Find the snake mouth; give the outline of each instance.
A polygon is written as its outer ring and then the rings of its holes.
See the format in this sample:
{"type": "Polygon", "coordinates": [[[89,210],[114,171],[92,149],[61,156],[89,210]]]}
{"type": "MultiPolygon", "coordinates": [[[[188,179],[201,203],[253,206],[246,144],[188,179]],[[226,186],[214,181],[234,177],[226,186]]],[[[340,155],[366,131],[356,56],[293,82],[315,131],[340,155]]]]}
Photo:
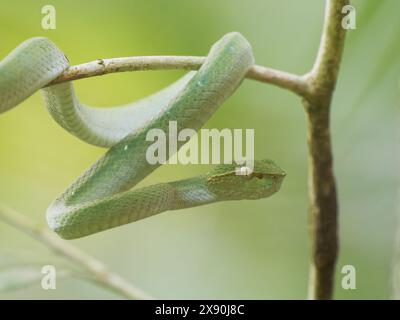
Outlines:
{"type": "Polygon", "coordinates": [[[269,173],[253,172],[247,175],[245,175],[242,177],[249,179],[255,178],[260,179],[268,178],[272,178],[276,180],[283,179],[286,175],[286,173],[282,171],[283,172],[277,173],[269,173]]]}
{"type": "Polygon", "coordinates": [[[239,174],[236,172],[232,172],[230,171],[228,172],[212,176],[208,178],[209,181],[215,179],[216,177],[221,178],[221,177],[234,176],[238,176],[244,178],[242,179],[250,180],[254,178],[262,180],[263,179],[267,178],[271,178],[275,180],[283,179],[286,175],[286,173],[282,171],[280,172],[274,173],[256,172],[252,172],[244,174],[239,174]]]}

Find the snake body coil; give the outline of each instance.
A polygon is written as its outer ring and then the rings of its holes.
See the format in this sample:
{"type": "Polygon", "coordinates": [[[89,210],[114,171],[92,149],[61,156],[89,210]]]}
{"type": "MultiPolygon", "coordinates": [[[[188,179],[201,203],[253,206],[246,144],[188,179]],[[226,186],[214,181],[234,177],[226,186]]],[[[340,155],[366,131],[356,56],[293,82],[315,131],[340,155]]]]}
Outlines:
{"type": "MultiPolygon", "coordinates": [[[[130,189],[159,166],[147,163],[146,150],[153,143],[146,140],[146,134],[152,127],[168,132],[169,121],[177,121],[178,131],[185,128],[200,129],[217,109],[237,88],[254,62],[251,47],[244,37],[237,33],[231,33],[226,35],[212,47],[202,67],[196,72],[191,72],[167,88],[134,104],[106,109],[93,108],[81,104],[76,97],[71,83],[56,84],[41,90],[50,114],[65,129],[77,137],[91,144],[111,148],[50,205],[47,211],[47,220],[50,227],[62,237],[68,239],[81,237],[147,217],[164,211],[192,207],[219,201],[265,198],[278,191],[284,176],[283,171],[270,160],[256,160],[253,172],[247,176],[235,175],[236,165],[218,165],[209,173],[189,179],[153,185],[135,190],[130,189]]],[[[69,65],[65,56],[50,40],[43,38],[33,38],[20,45],[0,63],[0,113],[12,108],[59,76],[69,65]]]]}

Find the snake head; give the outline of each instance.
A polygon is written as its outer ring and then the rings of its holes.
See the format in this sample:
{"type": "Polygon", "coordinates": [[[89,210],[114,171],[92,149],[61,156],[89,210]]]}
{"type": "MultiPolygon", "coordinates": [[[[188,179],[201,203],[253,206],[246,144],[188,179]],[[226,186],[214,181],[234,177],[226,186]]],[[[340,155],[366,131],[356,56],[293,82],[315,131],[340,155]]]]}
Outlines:
{"type": "Polygon", "coordinates": [[[207,174],[207,186],[221,201],[228,200],[257,199],[268,197],[275,193],[279,190],[286,173],[271,160],[266,159],[262,160],[254,160],[254,170],[247,170],[248,168],[239,166],[235,164],[222,164],[215,167],[211,172],[207,174]]]}

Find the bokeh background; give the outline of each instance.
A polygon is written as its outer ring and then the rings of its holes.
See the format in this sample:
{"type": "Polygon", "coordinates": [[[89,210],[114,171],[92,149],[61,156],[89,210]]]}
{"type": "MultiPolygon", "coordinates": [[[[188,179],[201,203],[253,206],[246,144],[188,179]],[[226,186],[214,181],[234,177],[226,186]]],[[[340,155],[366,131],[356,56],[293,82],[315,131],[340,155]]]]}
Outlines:
{"type": "MultiPolygon", "coordinates": [[[[255,128],[255,158],[273,158],[288,174],[280,192],[270,199],[215,204],[192,209],[170,212],[71,242],[104,262],[111,268],[157,298],[262,299],[306,299],[310,249],[307,225],[307,158],[305,118],[299,98],[287,91],[253,81],[246,81],[207,124],[207,128],[255,128]]],[[[341,248],[336,281],[336,299],[386,299],[390,293],[390,277],[396,221],[399,181],[398,126],[399,122],[400,54],[400,0],[353,0],[357,13],[357,29],[348,32],[343,61],[332,108],[333,143],[340,204],[340,228],[341,248]],[[353,264],[357,271],[357,289],[345,291],[340,286],[342,265],[353,264]]],[[[258,64],[302,74],[311,69],[318,47],[323,17],[324,1],[266,0],[138,1],[118,0],[77,1],[27,1],[0,1],[0,57],[4,57],[21,42],[33,36],[49,36],[65,53],[73,65],[101,58],[142,55],[205,55],[212,44],[228,31],[239,31],[250,41],[258,64]],[[47,4],[55,5],[57,12],[57,30],[41,29],[41,7],[47,4]]],[[[44,213],[49,203],[84,170],[106,151],[78,140],[59,127],[46,112],[40,94],[36,93],[18,107],[0,116],[0,201],[29,216],[40,225],[45,225],[44,213]]],[[[182,75],[182,71],[158,71],[109,75],[75,82],[77,93],[84,103],[101,106],[125,103],[156,91],[182,75]]],[[[63,262],[55,254],[18,231],[0,222],[0,258],[22,261],[25,265],[31,261],[63,267],[63,262]]],[[[78,279],[68,278],[58,281],[56,290],[43,291],[39,282],[25,289],[0,293],[0,299],[120,298],[106,290],[78,279]]],[[[146,179],[142,185],[186,177],[207,171],[206,165],[193,166],[169,165],[159,169],[146,179]]]]}

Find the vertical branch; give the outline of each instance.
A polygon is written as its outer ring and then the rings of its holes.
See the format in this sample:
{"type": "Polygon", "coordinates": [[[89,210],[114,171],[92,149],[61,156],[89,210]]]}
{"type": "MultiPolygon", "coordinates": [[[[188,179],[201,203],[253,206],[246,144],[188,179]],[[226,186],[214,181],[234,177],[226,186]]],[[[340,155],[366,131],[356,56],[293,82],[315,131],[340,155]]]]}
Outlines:
{"type": "Polygon", "coordinates": [[[338,211],[336,185],[333,170],[333,161],[329,121],[329,102],[322,104],[315,104],[305,101],[305,105],[308,123],[309,171],[309,223],[312,251],[312,259],[310,268],[309,291],[309,299],[331,299],[333,294],[335,266],[338,253],[339,242],[337,233],[338,227],[338,211]]]}
{"type": "Polygon", "coordinates": [[[341,8],[350,2],[347,0],[326,0],[325,18],[321,41],[316,61],[312,70],[307,76],[310,90],[308,94],[304,96],[303,102],[306,112],[308,128],[309,166],[309,218],[312,253],[312,259],[310,268],[309,299],[331,299],[333,295],[335,269],[339,246],[338,233],[338,209],[336,185],[334,175],[330,128],[330,106],[340,64],[344,42],[345,32],[341,25],[342,17],[341,8]]]}

